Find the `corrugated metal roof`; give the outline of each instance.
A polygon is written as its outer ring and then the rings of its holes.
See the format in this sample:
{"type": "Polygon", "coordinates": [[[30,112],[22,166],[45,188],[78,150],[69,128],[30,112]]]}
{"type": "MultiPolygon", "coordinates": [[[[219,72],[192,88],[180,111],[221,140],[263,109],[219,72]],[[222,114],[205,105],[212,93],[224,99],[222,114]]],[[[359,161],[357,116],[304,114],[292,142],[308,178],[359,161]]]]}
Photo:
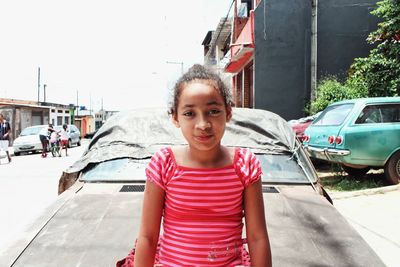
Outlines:
{"type": "Polygon", "coordinates": [[[210,44],[211,49],[208,52],[205,57],[211,59],[211,58],[215,58],[215,47],[218,46],[223,46],[231,33],[232,25],[232,19],[230,18],[221,18],[216,30],[214,31],[211,39],[210,44]]]}

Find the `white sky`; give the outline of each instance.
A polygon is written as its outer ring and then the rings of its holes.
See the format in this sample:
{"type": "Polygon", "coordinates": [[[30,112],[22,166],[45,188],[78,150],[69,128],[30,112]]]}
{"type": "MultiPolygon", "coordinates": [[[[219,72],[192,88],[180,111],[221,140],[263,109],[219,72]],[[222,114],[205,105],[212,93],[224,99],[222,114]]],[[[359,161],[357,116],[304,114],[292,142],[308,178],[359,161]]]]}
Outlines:
{"type": "Polygon", "coordinates": [[[43,84],[46,84],[46,101],[63,104],[76,103],[83,105],[96,111],[101,108],[102,98],[105,110],[121,110],[145,106],[161,106],[166,104],[168,91],[181,72],[181,64],[167,64],[166,61],[175,62],[184,62],[185,69],[196,63],[203,63],[203,48],[201,44],[207,32],[216,29],[219,20],[227,14],[231,0],[159,0],[150,1],[116,0],[0,0],[0,97],[38,101],[38,67],[41,71],[41,89],[40,100],[43,101],[43,84]]]}

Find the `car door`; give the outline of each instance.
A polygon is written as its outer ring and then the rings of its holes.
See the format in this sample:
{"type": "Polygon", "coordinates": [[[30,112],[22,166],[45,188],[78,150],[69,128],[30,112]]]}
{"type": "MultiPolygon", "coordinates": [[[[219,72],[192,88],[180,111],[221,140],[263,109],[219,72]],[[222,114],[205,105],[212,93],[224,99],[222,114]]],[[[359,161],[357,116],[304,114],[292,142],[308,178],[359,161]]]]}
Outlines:
{"type": "Polygon", "coordinates": [[[383,166],[388,157],[397,149],[400,147],[400,104],[392,103],[385,104],[374,104],[366,105],[358,115],[356,121],[346,129],[346,135],[344,139],[346,143],[345,145],[351,152],[351,159],[359,161],[363,161],[367,164],[373,166],[383,166]]]}

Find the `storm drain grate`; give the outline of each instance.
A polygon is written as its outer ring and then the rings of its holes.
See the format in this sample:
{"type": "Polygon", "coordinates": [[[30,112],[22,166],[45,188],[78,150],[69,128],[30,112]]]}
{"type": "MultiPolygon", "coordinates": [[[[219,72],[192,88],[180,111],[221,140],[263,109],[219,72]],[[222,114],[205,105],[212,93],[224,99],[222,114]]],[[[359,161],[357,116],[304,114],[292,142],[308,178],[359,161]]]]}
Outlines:
{"type": "Polygon", "coordinates": [[[119,192],[144,192],[145,186],[146,185],[123,185],[119,192]]]}
{"type": "Polygon", "coordinates": [[[265,193],[279,193],[279,191],[274,187],[262,187],[262,192],[265,193]]]}

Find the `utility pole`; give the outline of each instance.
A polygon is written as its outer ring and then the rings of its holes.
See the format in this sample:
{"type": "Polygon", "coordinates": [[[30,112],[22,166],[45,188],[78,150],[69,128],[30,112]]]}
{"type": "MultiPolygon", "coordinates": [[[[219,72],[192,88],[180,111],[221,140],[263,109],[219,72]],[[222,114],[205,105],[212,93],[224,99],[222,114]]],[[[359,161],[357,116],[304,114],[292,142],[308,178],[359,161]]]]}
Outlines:
{"type": "Polygon", "coordinates": [[[43,88],[44,94],[44,102],[46,102],[46,89],[47,85],[45,83],[43,86],[44,90],[43,88]]]}
{"type": "Polygon", "coordinates": [[[76,107],[77,112],[76,110],[76,114],[78,117],[79,111],[78,96],[78,89],[76,92],[76,103],[77,109],[76,107]]]}
{"type": "Polygon", "coordinates": [[[317,25],[318,19],[318,0],[312,0],[312,4],[311,25],[311,85],[310,100],[312,101],[316,99],[317,87],[317,77],[318,57],[318,53],[317,49],[318,43],[318,23],[317,25]]]}
{"type": "Polygon", "coordinates": [[[38,69],[38,89],[37,87],[38,92],[38,96],[37,101],[39,106],[40,100],[40,66],[38,69]]]}
{"type": "Polygon", "coordinates": [[[89,109],[90,113],[90,117],[92,114],[92,104],[91,93],[89,94],[90,100],[90,105],[89,109]]]}

